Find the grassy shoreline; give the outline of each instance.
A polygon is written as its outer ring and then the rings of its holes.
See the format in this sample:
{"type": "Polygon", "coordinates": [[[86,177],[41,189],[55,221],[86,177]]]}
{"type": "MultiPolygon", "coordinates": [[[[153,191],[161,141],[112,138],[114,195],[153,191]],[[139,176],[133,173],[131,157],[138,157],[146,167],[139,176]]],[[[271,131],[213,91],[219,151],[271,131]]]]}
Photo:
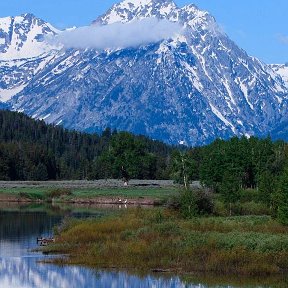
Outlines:
{"type": "Polygon", "coordinates": [[[151,205],[160,204],[173,196],[177,193],[177,187],[171,181],[147,180],[132,180],[128,187],[124,187],[122,181],[118,180],[110,180],[84,181],[49,181],[37,182],[33,181],[27,182],[22,181],[10,182],[0,181],[0,202],[49,202],[68,203],[91,204],[114,204],[151,205]]]}
{"type": "MultiPolygon", "coordinates": [[[[185,221],[178,211],[166,208],[147,209],[133,208],[128,211],[122,211],[100,220],[71,220],[60,227],[56,245],[47,247],[45,252],[54,252],[71,255],[54,261],[63,264],[78,264],[101,268],[131,269],[141,271],[166,271],[174,273],[212,273],[222,275],[267,276],[288,274],[288,228],[273,220],[271,216],[261,216],[269,213],[269,209],[251,198],[252,193],[249,191],[244,193],[241,201],[234,208],[237,215],[245,215],[258,214],[259,216],[240,216],[228,217],[229,212],[218,195],[214,195],[212,199],[214,207],[213,215],[219,215],[208,217],[195,217],[185,221]]],[[[130,207],[141,205],[149,205],[162,204],[179,194],[177,187],[169,182],[133,182],[127,187],[123,187],[122,181],[109,182],[101,181],[20,182],[0,182],[0,202],[44,202],[62,205],[66,203],[87,204],[126,204],[130,207]]]]}
{"type": "Polygon", "coordinates": [[[64,225],[57,238],[56,245],[46,248],[51,252],[68,254],[70,257],[56,260],[57,263],[66,264],[78,264],[101,268],[135,269],[141,271],[167,271],[181,273],[191,273],[195,272],[208,273],[215,273],[223,275],[265,276],[286,274],[288,270],[288,228],[279,224],[268,216],[248,216],[195,218],[191,220],[182,220],[177,213],[166,209],[134,209],[99,220],[72,221],[64,225]]]}

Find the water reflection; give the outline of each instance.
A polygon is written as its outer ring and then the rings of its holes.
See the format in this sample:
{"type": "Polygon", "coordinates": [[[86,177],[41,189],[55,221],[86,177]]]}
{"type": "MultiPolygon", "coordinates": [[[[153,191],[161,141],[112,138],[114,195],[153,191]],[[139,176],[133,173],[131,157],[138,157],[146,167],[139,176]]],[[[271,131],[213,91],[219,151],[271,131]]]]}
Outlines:
{"type": "Polygon", "coordinates": [[[79,217],[87,217],[92,215],[98,217],[106,213],[106,210],[98,209],[89,210],[77,207],[75,210],[66,207],[64,211],[58,207],[29,207],[9,207],[9,210],[0,207],[0,287],[3,288],[43,288],[47,287],[52,288],[92,288],[96,287],[111,288],[147,288],[176,288],[189,287],[194,288],[219,287],[223,288],[234,287],[288,287],[280,285],[261,285],[257,283],[250,285],[246,285],[242,283],[231,286],[231,284],[219,285],[212,281],[213,284],[201,279],[199,280],[191,279],[184,281],[178,277],[166,275],[153,275],[139,276],[130,274],[126,272],[87,269],[87,268],[76,266],[58,266],[40,263],[47,258],[52,256],[46,256],[40,253],[30,252],[33,248],[37,247],[36,239],[40,236],[51,237],[53,226],[61,222],[63,218],[70,214],[79,217]]]}
{"type": "Polygon", "coordinates": [[[74,266],[68,266],[60,267],[44,264],[37,264],[37,258],[27,258],[13,258],[0,260],[0,282],[1,288],[39,287],[43,288],[47,287],[60,288],[92,288],[101,287],[106,288],[119,287],[123,288],[128,287],[140,288],[163,287],[171,288],[186,287],[202,287],[200,286],[185,286],[177,277],[168,279],[149,276],[142,278],[136,276],[132,276],[123,272],[110,272],[100,271],[96,273],[92,270],[74,266]]]}
{"type": "Polygon", "coordinates": [[[77,266],[59,266],[44,264],[40,262],[52,256],[45,256],[40,253],[31,252],[31,250],[37,247],[36,239],[40,236],[51,236],[53,226],[61,222],[64,217],[71,214],[78,217],[87,217],[93,215],[97,217],[103,215],[103,210],[93,210],[93,212],[88,210],[78,210],[72,211],[71,208],[63,210],[50,206],[48,210],[36,208],[10,207],[8,211],[2,207],[0,211],[0,287],[3,288],[24,288],[41,287],[66,288],[81,287],[85,288],[102,287],[156,287],[184,287],[179,278],[169,278],[148,276],[144,277],[132,276],[127,273],[122,272],[104,271],[97,271],[77,266]]]}

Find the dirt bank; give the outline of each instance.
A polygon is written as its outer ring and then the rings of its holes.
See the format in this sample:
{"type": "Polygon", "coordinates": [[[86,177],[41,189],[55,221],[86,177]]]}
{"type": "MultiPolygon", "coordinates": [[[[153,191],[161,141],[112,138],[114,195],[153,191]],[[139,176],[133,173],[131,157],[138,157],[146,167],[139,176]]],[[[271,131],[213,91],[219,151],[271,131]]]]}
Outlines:
{"type": "Polygon", "coordinates": [[[101,196],[103,197],[87,198],[89,199],[81,198],[74,198],[67,201],[67,203],[78,204],[90,204],[115,205],[143,205],[158,205],[161,203],[157,200],[153,199],[144,197],[134,198],[130,198],[110,197],[105,197],[101,196]]]}
{"type": "Polygon", "coordinates": [[[5,194],[0,193],[0,202],[21,202],[25,203],[32,202],[31,199],[25,198],[26,197],[21,197],[17,195],[13,195],[5,194]]]}

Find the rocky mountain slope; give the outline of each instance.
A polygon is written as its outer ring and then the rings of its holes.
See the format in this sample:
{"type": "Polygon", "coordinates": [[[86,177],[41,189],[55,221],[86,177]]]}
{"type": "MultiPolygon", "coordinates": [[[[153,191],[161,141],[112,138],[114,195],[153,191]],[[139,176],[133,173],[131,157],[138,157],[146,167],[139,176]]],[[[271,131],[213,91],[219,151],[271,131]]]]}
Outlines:
{"type": "MultiPolygon", "coordinates": [[[[13,110],[22,111],[36,118],[41,118],[50,123],[61,124],[68,128],[90,131],[100,131],[107,127],[130,131],[138,134],[142,134],[171,143],[185,143],[191,145],[200,145],[211,141],[217,137],[227,138],[236,135],[266,135],[287,117],[287,87],[281,76],[269,66],[250,56],[227,37],[218,26],[215,20],[208,12],[200,10],[194,5],[188,5],[180,8],[170,0],[123,0],[93,22],[94,27],[119,23],[131,23],[140,19],[163,19],[180,24],[182,31],[170,38],[148,44],[116,49],[56,49],[48,43],[42,51],[43,37],[37,36],[24,38],[19,53],[27,40],[35,45],[37,53],[28,57],[8,59],[14,45],[1,49],[0,62],[0,96],[13,110]]],[[[45,29],[38,35],[55,34],[60,33],[49,24],[42,24],[45,29]]],[[[0,20],[0,32],[3,24],[0,20]]],[[[34,18],[33,23],[39,22],[34,18]]]]}

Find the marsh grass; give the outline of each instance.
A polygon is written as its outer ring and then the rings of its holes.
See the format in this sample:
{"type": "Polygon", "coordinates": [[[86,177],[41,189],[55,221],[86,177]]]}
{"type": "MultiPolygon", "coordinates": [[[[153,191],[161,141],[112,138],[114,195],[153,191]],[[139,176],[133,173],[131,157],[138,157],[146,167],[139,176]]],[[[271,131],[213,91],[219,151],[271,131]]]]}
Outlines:
{"type": "Polygon", "coordinates": [[[14,187],[16,188],[1,188],[0,191],[0,195],[7,196],[12,196],[20,198],[24,198],[32,200],[43,200],[45,193],[50,190],[49,189],[33,187],[25,188],[20,187],[22,188],[14,187]]]}
{"type": "Polygon", "coordinates": [[[248,275],[268,275],[286,273],[288,268],[288,228],[282,226],[267,216],[262,217],[258,216],[235,217],[223,218],[225,217],[196,218],[189,220],[182,220],[174,211],[163,209],[157,209],[149,210],[140,208],[123,212],[119,214],[98,220],[77,221],[69,224],[60,234],[56,245],[50,248],[62,253],[70,253],[70,257],[63,262],[67,263],[88,265],[101,268],[106,267],[129,268],[138,270],[165,269],[180,272],[213,272],[221,274],[248,275]]]}
{"type": "Polygon", "coordinates": [[[281,275],[277,275],[266,277],[261,276],[261,277],[256,276],[254,277],[246,277],[242,275],[236,276],[238,275],[230,275],[226,276],[224,275],[220,275],[216,273],[200,273],[194,274],[188,273],[190,274],[185,274],[181,276],[181,279],[187,286],[192,284],[198,287],[199,283],[202,283],[204,287],[241,287],[245,288],[250,287],[263,287],[284,288],[288,287],[288,276],[281,275]]]}
{"type": "Polygon", "coordinates": [[[48,191],[44,193],[43,198],[47,201],[51,201],[56,198],[59,198],[67,196],[71,196],[72,194],[72,193],[71,189],[65,188],[56,188],[58,189],[53,189],[48,191]]]}

